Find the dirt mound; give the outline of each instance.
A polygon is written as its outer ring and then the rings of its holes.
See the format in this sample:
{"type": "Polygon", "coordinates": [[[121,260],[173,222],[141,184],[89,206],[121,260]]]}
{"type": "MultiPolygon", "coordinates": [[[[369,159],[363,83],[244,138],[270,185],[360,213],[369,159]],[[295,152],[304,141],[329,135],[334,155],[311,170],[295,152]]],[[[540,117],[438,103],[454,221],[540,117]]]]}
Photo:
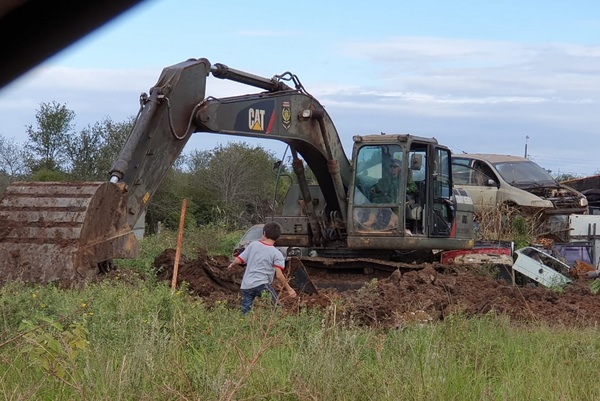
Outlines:
{"type": "Polygon", "coordinates": [[[454,314],[463,314],[469,316],[484,315],[490,313],[508,316],[511,320],[521,322],[537,322],[573,326],[597,325],[599,319],[600,305],[600,297],[593,294],[585,283],[577,282],[569,286],[561,293],[542,287],[522,287],[512,286],[505,282],[474,273],[465,266],[447,267],[441,272],[430,267],[424,269],[403,274],[394,273],[389,278],[379,281],[374,288],[366,287],[351,294],[346,294],[345,299],[354,307],[346,312],[360,322],[370,325],[383,325],[387,327],[400,327],[410,322],[440,320],[454,314]]]}
{"type": "MultiPolygon", "coordinates": [[[[193,260],[183,255],[180,256],[177,278],[177,284],[180,288],[184,282],[188,289],[195,294],[209,301],[222,300],[229,298],[236,298],[243,274],[243,268],[239,268],[231,271],[226,268],[229,263],[227,256],[209,256],[205,250],[201,249],[198,253],[197,258],[193,260]]],[[[163,253],[156,258],[153,264],[159,279],[172,282],[174,269],[174,264],[176,252],[174,249],[166,249],[163,253]]]]}
{"type": "MultiPolygon", "coordinates": [[[[559,293],[543,287],[517,287],[477,272],[466,266],[427,265],[422,269],[401,274],[398,270],[386,278],[369,281],[365,276],[356,279],[358,284],[368,283],[358,289],[341,291],[330,288],[320,290],[317,295],[300,294],[296,299],[282,299],[286,310],[294,311],[307,307],[327,308],[334,300],[342,300],[339,315],[365,325],[398,328],[410,323],[440,320],[454,314],[474,316],[492,313],[506,316],[516,322],[536,322],[574,326],[587,326],[599,324],[600,314],[600,297],[593,294],[585,281],[576,281],[559,293]]],[[[189,289],[210,304],[216,301],[228,301],[237,306],[240,283],[243,273],[243,267],[230,272],[226,267],[229,261],[227,256],[210,256],[201,250],[195,260],[181,256],[177,283],[186,282],[189,289]]],[[[175,251],[169,248],[154,261],[160,279],[172,281],[175,251]]]]}

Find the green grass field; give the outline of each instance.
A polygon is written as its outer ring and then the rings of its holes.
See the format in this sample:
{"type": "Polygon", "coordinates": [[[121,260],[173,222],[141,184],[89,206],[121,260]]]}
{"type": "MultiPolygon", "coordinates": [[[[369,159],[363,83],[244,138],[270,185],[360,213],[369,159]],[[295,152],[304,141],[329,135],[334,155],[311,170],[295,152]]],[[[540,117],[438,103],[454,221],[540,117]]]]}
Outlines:
{"type": "MultiPolygon", "coordinates": [[[[387,331],[355,326],[350,322],[331,319],[333,311],[303,310],[299,314],[273,313],[260,303],[253,314],[242,319],[237,305],[218,304],[210,308],[183,289],[173,292],[167,284],[152,279],[151,268],[152,255],[173,245],[173,233],[144,240],[142,256],[121,270],[133,269],[143,272],[141,278],[127,273],[80,289],[63,290],[53,286],[27,286],[14,282],[0,288],[0,399],[15,400],[593,400],[600,399],[597,371],[600,360],[600,338],[596,329],[551,328],[543,326],[517,326],[500,316],[469,318],[458,316],[439,322],[387,331]]],[[[200,240],[187,240],[192,253],[200,240]]]]}

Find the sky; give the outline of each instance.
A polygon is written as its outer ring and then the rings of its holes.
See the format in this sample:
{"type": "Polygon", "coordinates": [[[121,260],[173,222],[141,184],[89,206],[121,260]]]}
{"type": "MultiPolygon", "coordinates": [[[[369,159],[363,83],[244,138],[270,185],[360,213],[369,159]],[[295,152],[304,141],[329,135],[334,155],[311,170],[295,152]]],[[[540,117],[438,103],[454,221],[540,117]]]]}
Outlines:
{"type": "MultiPolygon", "coordinates": [[[[219,63],[268,78],[289,71],[297,75],[305,88],[323,104],[335,124],[347,154],[351,154],[352,136],[359,134],[405,133],[434,138],[457,153],[502,153],[528,157],[553,173],[585,176],[600,172],[600,75],[600,1],[508,0],[500,2],[427,0],[416,2],[399,0],[360,2],[307,0],[303,2],[257,1],[146,0],[1,89],[0,94],[0,136],[23,143],[27,140],[26,126],[36,124],[35,115],[41,103],[57,101],[75,113],[76,132],[105,118],[120,122],[138,113],[140,95],[155,84],[163,68],[191,58],[207,58],[212,64],[219,63]]],[[[286,146],[278,141],[196,133],[183,151],[208,150],[233,141],[262,146],[282,158],[286,146]]],[[[259,92],[248,86],[209,78],[206,95],[218,97],[259,92]]]]}

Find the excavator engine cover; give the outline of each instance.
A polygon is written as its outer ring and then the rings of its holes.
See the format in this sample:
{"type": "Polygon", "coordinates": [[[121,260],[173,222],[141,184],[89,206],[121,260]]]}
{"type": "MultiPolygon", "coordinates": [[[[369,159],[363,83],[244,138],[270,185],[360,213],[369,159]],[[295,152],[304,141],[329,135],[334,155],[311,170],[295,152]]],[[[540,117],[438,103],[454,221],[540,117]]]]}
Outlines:
{"type": "Polygon", "coordinates": [[[106,182],[52,182],[16,182],[7,188],[0,202],[0,282],[19,280],[26,282],[45,283],[56,282],[66,286],[93,278],[111,259],[124,258],[134,258],[137,254],[137,240],[127,222],[125,199],[119,186],[106,182]]]}

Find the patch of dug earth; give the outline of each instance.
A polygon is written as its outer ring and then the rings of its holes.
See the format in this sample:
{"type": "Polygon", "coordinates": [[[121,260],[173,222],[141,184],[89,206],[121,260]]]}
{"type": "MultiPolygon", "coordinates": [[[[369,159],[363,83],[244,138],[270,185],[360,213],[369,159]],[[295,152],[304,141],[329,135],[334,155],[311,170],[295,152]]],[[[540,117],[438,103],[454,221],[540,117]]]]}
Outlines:
{"type": "MultiPolygon", "coordinates": [[[[593,295],[585,281],[577,281],[566,287],[561,294],[543,287],[514,287],[505,282],[477,273],[465,266],[424,265],[423,270],[416,270],[401,274],[398,270],[386,278],[376,280],[357,290],[338,291],[333,289],[321,289],[317,295],[300,294],[296,299],[282,298],[285,308],[292,312],[304,308],[326,308],[335,300],[342,300],[339,315],[365,325],[395,328],[411,323],[441,320],[453,314],[475,316],[493,313],[506,316],[516,322],[534,322],[572,326],[596,326],[600,320],[600,296],[593,295]]],[[[243,268],[230,271],[226,269],[230,259],[226,256],[210,256],[202,249],[195,260],[182,256],[179,264],[178,285],[185,281],[189,289],[210,305],[216,301],[227,301],[232,305],[237,305],[243,268]]],[[[154,266],[158,272],[159,279],[172,281],[175,250],[168,249],[155,259],[154,266]]],[[[366,282],[364,276],[356,282],[366,282]]]]}
{"type": "Polygon", "coordinates": [[[538,322],[552,325],[581,326],[589,326],[599,324],[600,296],[593,295],[585,282],[576,282],[570,285],[561,293],[542,287],[522,287],[512,286],[505,282],[474,273],[464,266],[447,266],[439,271],[428,265],[422,270],[409,272],[401,275],[397,271],[388,278],[380,280],[375,287],[368,286],[345,296],[348,306],[345,314],[366,325],[380,325],[386,327],[401,327],[410,322],[425,322],[443,319],[450,315],[459,313],[468,316],[484,315],[490,313],[506,316],[517,322],[538,322]]]}
{"type": "MultiPolygon", "coordinates": [[[[209,256],[205,249],[200,249],[196,259],[191,259],[185,255],[181,255],[178,266],[177,282],[177,286],[181,287],[184,281],[189,290],[211,304],[215,301],[232,300],[236,300],[243,273],[243,268],[239,268],[230,272],[227,268],[229,261],[226,256],[209,256]]],[[[174,266],[176,251],[173,249],[166,249],[162,254],[155,258],[153,265],[160,280],[165,280],[171,283],[173,278],[174,266]]]]}

